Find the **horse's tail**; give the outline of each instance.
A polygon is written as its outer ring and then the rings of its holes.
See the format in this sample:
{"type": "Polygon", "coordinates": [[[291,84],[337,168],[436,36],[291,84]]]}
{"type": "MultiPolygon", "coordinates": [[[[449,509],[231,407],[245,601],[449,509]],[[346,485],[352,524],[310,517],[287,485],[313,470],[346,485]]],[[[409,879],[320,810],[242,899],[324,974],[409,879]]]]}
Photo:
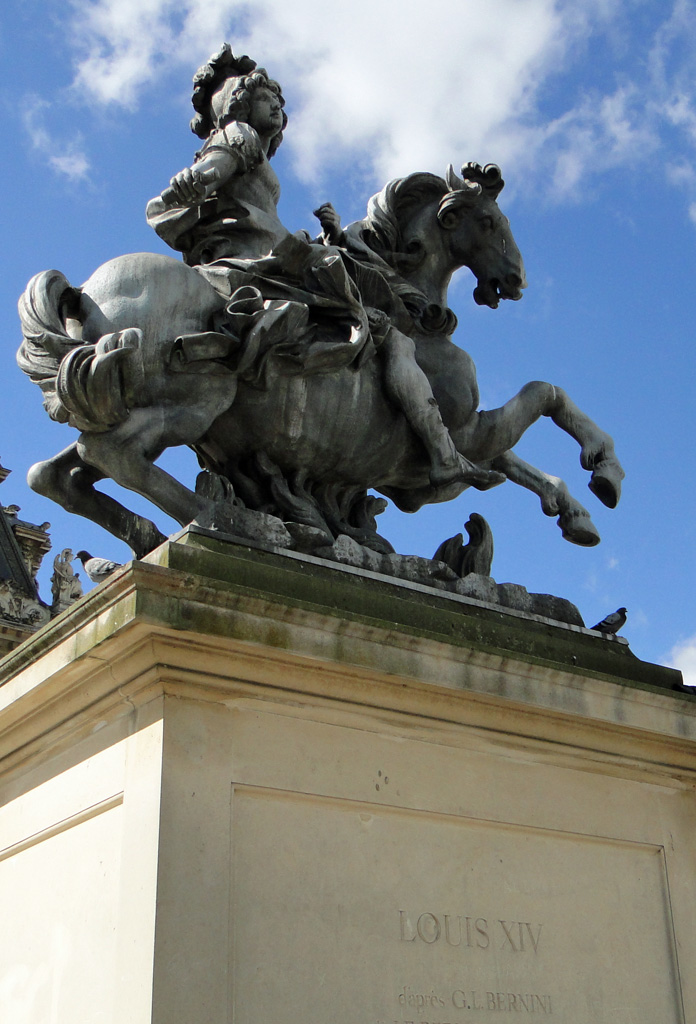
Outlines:
{"type": "Polygon", "coordinates": [[[124,399],[121,362],[138,343],[136,332],[126,331],[103,338],[96,346],[70,337],[66,329],[64,319],[67,315],[79,321],[81,290],[73,288],[62,273],[52,270],[43,272],[32,278],[19,300],[18,309],[22,327],[23,341],[17,353],[17,361],[20,367],[41,389],[44,395],[43,404],[50,417],[59,422],[69,422],[80,430],[102,431],[127,418],[128,412],[124,399]]]}
{"type": "Polygon", "coordinates": [[[60,422],[68,422],[69,414],[58,397],[56,390],[56,381],[61,361],[73,349],[83,343],[68,336],[63,317],[65,312],[74,310],[78,306],[80,293],[78,289],[73,288],[63,274],[55,270],[49,270],[33,276],[19,300],[18,310],[22,328],[23,340],[17,354],[18,365],[44,393],[44,406],[51,417],[60,422]]]}

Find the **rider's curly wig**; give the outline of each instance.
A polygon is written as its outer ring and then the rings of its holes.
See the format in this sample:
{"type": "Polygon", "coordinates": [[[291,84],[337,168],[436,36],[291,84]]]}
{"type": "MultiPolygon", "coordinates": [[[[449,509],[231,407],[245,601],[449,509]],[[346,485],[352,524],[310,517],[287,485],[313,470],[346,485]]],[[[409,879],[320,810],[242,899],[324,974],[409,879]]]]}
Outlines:
{"type": "MultiPolygon", "coordinates": [[[[260,87],[266,87],[278,97],[282,109],[285,103],[280,85],[270,78],[264,68],[257,68],[256,62],[247,56],[235,57],[229,43],[224,43],[219,51],[194,74],[192,103],[196,113],[190,123],[191,129],[199,138],[205,139],[215,130],[235,121],[247,122],[253,92],[260,87]]],[[[287,116],[283,110],[282,128],[271,141],[268,156],[273,156],[283,139],[283,132],[287,124],[287,116]]]]}

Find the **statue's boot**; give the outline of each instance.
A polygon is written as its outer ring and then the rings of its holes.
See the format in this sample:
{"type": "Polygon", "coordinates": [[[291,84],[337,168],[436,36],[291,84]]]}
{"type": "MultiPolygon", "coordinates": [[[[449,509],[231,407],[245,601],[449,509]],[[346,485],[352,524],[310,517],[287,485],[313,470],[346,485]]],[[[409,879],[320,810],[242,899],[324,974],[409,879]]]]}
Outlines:
{"type": "Polygon", "coordinates": [[[385,376],[388,394],[404,413],[411,427],[423,443],[430,459],[430,485],[438,490],[456,485],[474,487],[482,491],[504,482],[507,478],[503,473],[483,468],[473,463],[459,453],[443,420],[428,378],[416,360],[414,342],[391,325],[381,344],[385,355],[385,376]]]}
{"type": "Polygon", "coordinates": [[[467,459],[457,452],[454,462],[442,463],[433,466],[430,473],[430,483],[435,488],[444,488],[451,484],[464,484],[483,491],[502,484],[507,478],[504,474],[493,470],[487,470],[467,459]]]}

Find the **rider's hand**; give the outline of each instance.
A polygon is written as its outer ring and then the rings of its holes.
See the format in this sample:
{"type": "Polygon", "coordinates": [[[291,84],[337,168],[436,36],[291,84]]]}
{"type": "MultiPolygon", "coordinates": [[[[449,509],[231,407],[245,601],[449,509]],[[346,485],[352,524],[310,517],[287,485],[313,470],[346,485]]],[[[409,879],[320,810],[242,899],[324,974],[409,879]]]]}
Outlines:
{"type": "Polygon", "coordinates": [[[340,217],[330,202],[323,204],[314,211],[314,215],[318,218],[324,235],[329,242],[334,243],[338,242],[342,234],[340,217]]]}
{"type": "Polygon", "coordinates": [[[219,171],[215,168],[203,169],[195,167],[186,168],[177,174],[171,179],[169,187],[162,192],[161,197],[165,205],[197,205],[204,201],[211,192],[210,185],[218,181],[220,177],[219,171]]]}

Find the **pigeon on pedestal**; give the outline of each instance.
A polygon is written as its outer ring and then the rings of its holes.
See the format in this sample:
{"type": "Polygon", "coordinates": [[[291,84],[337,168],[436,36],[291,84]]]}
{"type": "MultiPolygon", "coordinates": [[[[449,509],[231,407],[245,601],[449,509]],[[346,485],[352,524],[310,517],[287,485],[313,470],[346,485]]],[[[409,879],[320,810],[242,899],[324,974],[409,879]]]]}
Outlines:
{"type": "Polygon", "coordinates": [[[627,608],[621,607],[615,612],[607,616],[591,629],[600,631],[606,634],[616,634],[622,628],[626,621],[627,617],[627,608]]]}
{"type": "Polygon", "coordinates": [[[121,568],[121,564],[114,561],[98,557],[94,557],[86,551],[82,550],[77,553],[75,557],[80,560],[87,575],[92,582],[96,583],[100,583],[118,569],[121,568]]]}

